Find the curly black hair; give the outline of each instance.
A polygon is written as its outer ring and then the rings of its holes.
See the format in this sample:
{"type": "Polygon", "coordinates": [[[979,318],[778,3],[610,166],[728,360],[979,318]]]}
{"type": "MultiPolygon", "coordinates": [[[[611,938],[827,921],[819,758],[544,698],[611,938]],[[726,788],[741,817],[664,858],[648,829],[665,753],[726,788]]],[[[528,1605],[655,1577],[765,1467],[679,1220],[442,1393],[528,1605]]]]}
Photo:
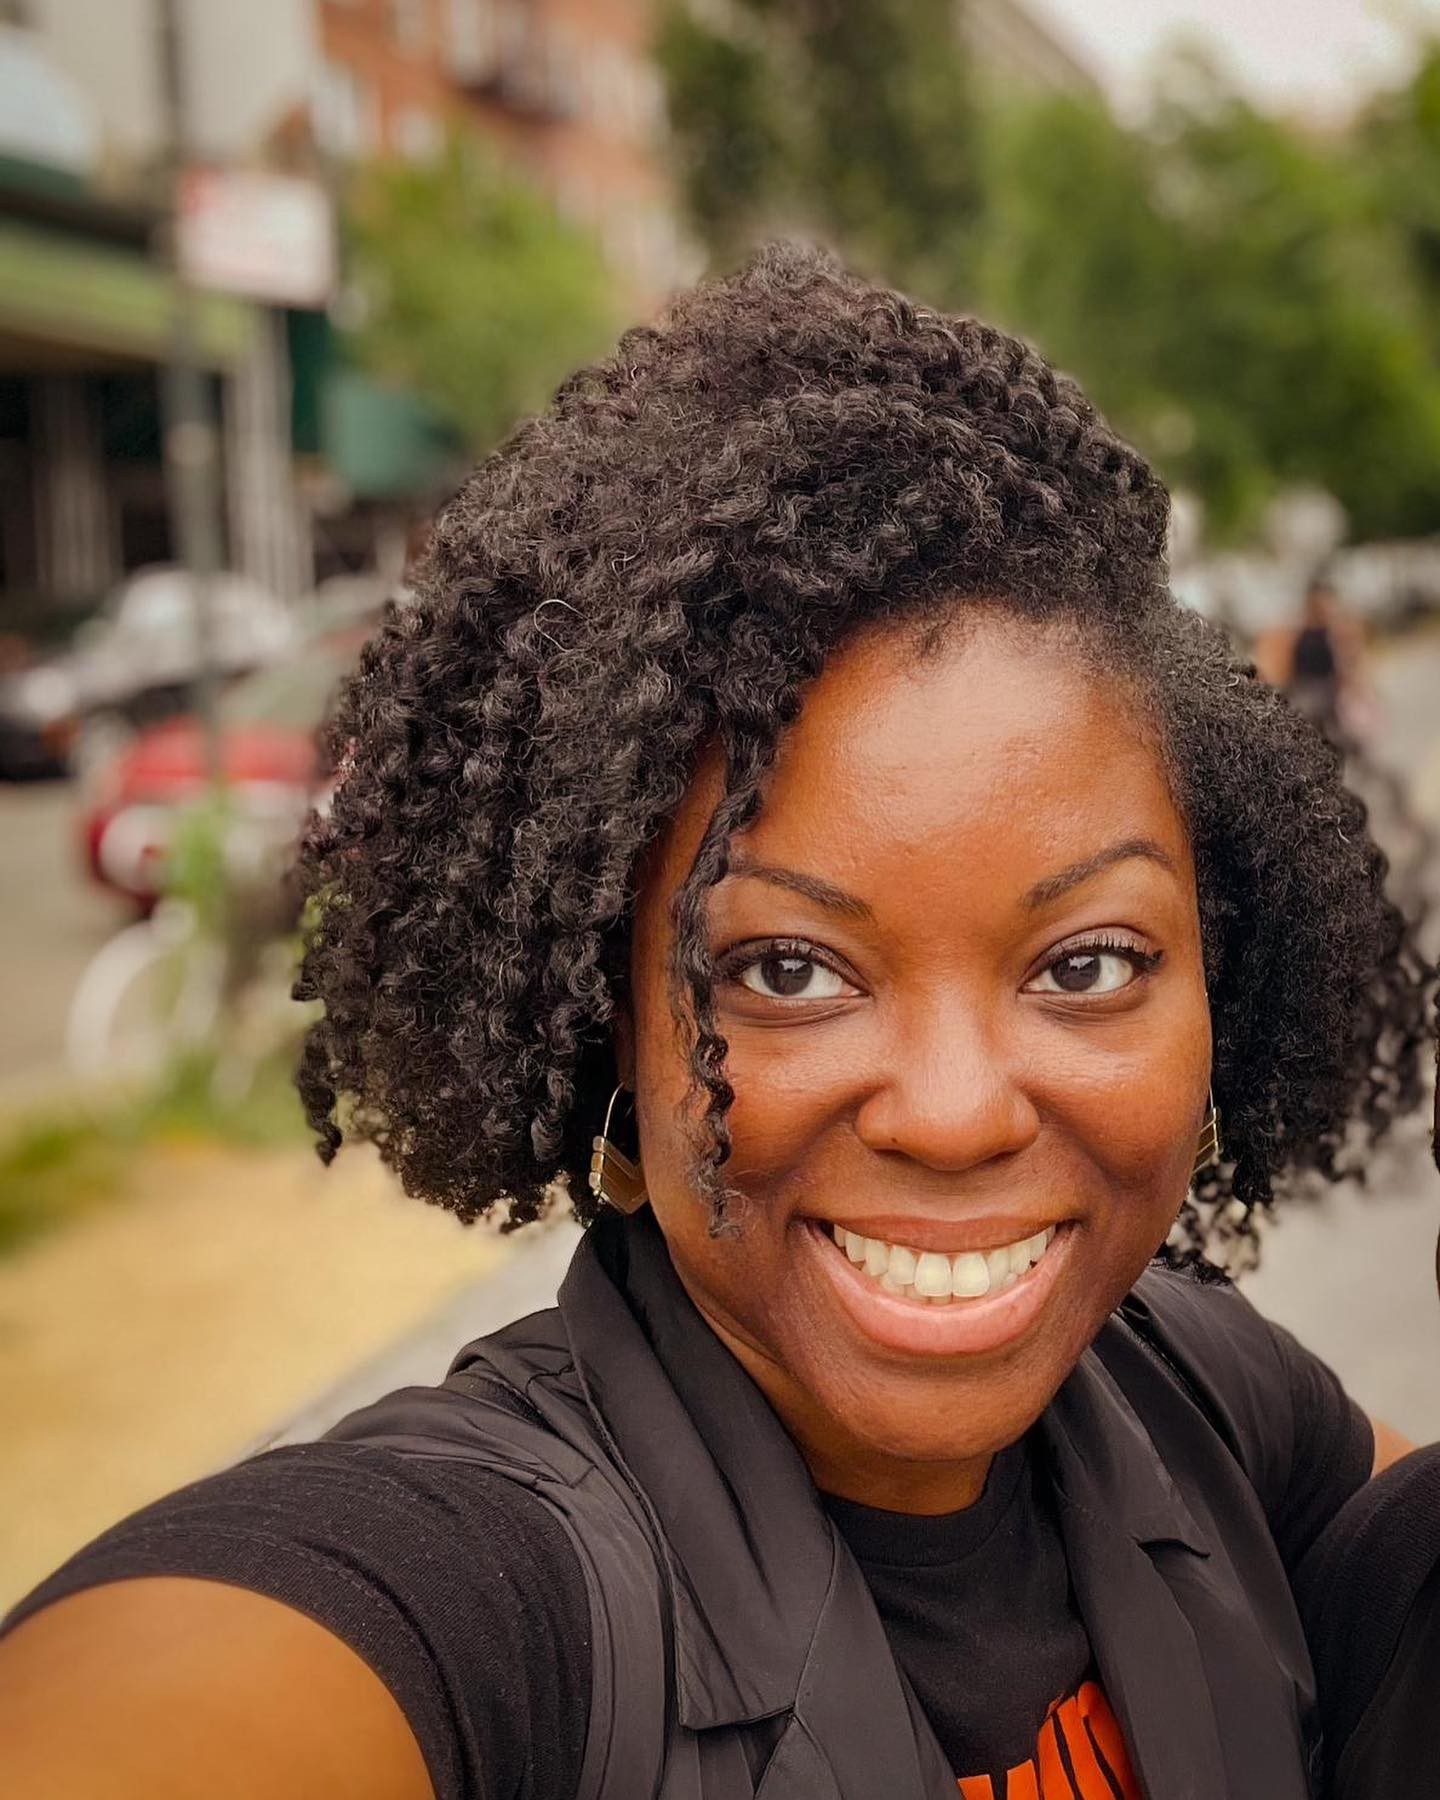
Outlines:
{"type": "Polygon", "coordinates": [[[324,1002],[303,1053],[298,1086],[327,1161],[348,1131],[375,1142],[411,1192],[472,1220],[504,1198],[511,1225],[538,1217],[562,1178],[583,1221],[594,1211],[585,1181],[591,1139],[616,1078],[610,1028],[624,986],[638,862],[679,804],[702,749],[723,749],[726,783],[676,904],[675,991],[707,1120],[696,1173],[721,1216],[730,1099],[703,927],[707,893],[725,874],[731,837],[757,815],[778,742],[830,652],[863,625],[941,620],[981,604],[1065,633],[1127,681],[1152,718],[1195,850],[1226,1161],[1203,1176],[1179,1223],[1181,1253],[1216,1252],[1292,1176],[1335,1176],[1419,1097],[1425,979],[1405,922],[1384,892],[1385,864],[1331,749],[1233,655],[1222,634],[1172,602],[1166,583],[1167,493],[1151,469],[1032,348],[975,320],[946,316],[852,277],[820,252],[779,245],[738,274],[683,294],[660,325],[629,332],[611,359],[583,370],[476,471],[439,518],[413,604],[390,615],[343,694],[329,733],[339,785],[301,853],[310,924],[298,995],[324,1002]]]}

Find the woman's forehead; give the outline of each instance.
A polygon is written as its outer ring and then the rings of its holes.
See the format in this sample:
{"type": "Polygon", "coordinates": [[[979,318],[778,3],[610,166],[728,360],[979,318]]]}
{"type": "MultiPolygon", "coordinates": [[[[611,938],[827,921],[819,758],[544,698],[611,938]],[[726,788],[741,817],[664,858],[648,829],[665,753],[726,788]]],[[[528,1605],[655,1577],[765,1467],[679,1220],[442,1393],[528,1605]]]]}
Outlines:
{"type": "MultiPolygon", "coordinates": [[[[1125,684],[1096,666],[1065,634],[1020,632],[998,623],[948,638],[917,656],[913,640],[896,633],[865,635],[836,655],[810,689],[799,717],[782,741],[760,814],[743,836],[749,852],[768,861],[822,861],[826,869],[892,880],[907,864],[918,874],[929,856],[961,858],[972,876],[989,871],[998,883],[1028,887],[1050,872],[1129,840],[1153,842],[1189,877],[1188,838],[1172,797],[1156,733],[1125,684]]],[[[705,769],[677,823],[674,869],[683,878],[686,842],[697,838],[720,790],[718,765],[705,769]]]]}

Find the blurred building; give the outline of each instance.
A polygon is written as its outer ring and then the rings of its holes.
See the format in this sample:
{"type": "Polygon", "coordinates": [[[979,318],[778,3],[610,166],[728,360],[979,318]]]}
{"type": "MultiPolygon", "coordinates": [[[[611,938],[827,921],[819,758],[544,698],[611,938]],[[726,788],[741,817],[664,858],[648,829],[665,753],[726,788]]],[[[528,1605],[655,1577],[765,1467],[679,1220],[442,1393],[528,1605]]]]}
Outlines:
{"type": "MultiPolygon", "coordinates": [[[[564,212],[596,232],[636,306],[647,307],[694,270],[667,179],[662,85],[649,53],[659,0],[177,0],[198,198],[207,204],[204,244],[218,271],[198,316],[198,341],[223,423],[226,550],[231,565],[285,597],[304,591],[322,573],[399,560],[408,530],[454,473],[456,444],[422,402],[336,364],[326,296],[249,279],[246,236],[267,213],[294,214],[308,181],[322,200],[343,165],[368,156],[432,157],[454,130],[482,133],[535,178],[564,212]]],[[[165,216],[167,132],[158,41],[162,0],[0,0],[0,634],[94,602],[125,571],[173,556],[162,453],[160,392],[175,293],[158,237],[165,216]]],[[[1021,0],[956,0],[956,23],[995,82],[1093,93],[1095,77],[1021,0]]]]}
{"type": "MultiPolygon", "coordinates": [[[[174,557],[163,453],[161,388],[175,314],[175,287],[164,240],[168,189],[157,0],[0,0],[0,525],[0,630],[39,636],[94,603],[126,572],[174,557]]],[[[287,305],[235,290],[204,293],[195,311],[196,343],[223,424],[225,533],[229,561],[273,592],[292,599],[312,581],[308,519],[294,480],[287,305]]],[[[251,162],[310,60],[304,0],[245,0],[244,6],[187,0],[181,9],[196,160],[218,168],[251,162]]]]}
{"type": "Polygon", "coordinates": [[[663,91],[650,54],[655,8],[653,0],[318,0],[321,60],[317,83],[316,127],[327,150],[345,158],[383,152],[421,158],[437,151],[446,131],[458,127],[482,131],[537,178],[563,212],[597,232],[617,275],[641,306],[662,296],[690,271],[665,164],[663,91]]]}
{"type": "MultiPolygon", "coordinates": [[[[308,182],[323,200],[346,162],[375,155],[429,158],[455,129],[485,134],[538,181],[563,211],[596,231],[636,305],[650,305],[688,271],[664,168],[662,89],[648,55],[654,0],[176,0],[206,255],[219,269],[199,313],[199,344],[223,423],[226,551],[231,565],[288,598],[309,589],[316,575],[400,560],[408,532],[456,474],[457,442],[419,400],[336,364],[326,297],[255,281],[243,263],[257,216],[294,214],[308,182]]],[[[168,142],[159,50],[160,0],[0,0],[0,631],[31,632],[99,598],[123,572],[173,556],[163,467],[160,393],[175,294],[160,232],[166,214],[168,142]]]]}

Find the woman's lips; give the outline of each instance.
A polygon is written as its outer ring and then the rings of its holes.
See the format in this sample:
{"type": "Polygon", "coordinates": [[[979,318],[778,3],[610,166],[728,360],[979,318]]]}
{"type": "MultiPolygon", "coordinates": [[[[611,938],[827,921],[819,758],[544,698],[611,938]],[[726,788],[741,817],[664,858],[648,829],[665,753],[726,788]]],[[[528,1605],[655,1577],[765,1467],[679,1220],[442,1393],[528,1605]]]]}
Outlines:
{"type": "Polygon", "coordinates": [[[1008,1266],[1015,1279],[997,1279],[999,1250],[991,1253],[987,1291],[977,1292],[979,1276],[969,1279],[974,1264],[959,1263],[960,1296],[941,1301],[914,1297],[913,1274],[906,1265],[898,1272],[913,1275],[905,1293],[888,1290],[879,1274],[867,1272],[865,1262],[856,1263],[836,1240],[832,1224],[813,1219],[806,1221],[805,1239],[848,1316],[864,1335],[885,1348],[920,1356],[976,1355],[1001,1349],[1023,1335],[1043,1308],[1071,1253],[1075,1232],[1068,1222],[1051,1229],[1037,1260],[1029,1259],[1023,1274],[1008,1266]]]}

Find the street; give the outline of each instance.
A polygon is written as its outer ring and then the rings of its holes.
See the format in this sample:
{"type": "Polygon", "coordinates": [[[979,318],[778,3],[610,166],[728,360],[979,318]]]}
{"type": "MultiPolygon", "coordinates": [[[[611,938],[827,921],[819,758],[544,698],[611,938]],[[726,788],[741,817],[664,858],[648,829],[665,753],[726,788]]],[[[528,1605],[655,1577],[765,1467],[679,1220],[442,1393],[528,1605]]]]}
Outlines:
{"type": "MultiPolygon", "coordinates": [[[[1339,1191],[1314,1204],[1285,1209],[1268,1237],[1262,1269],[1244,1283],[1253,1301],[1333,1364],[1361,1404],[1415,1438],[1440,1438],[1440,1307],[1435,1278],[1435,1239],[1440,1220],[1440,1185],[1418,1120],[1405,1141],[1376,1160],[1368,1194],[1339,1191]]],[[[0,914],[6,922],[0,945],[0,1113],[59,1070],[65,1004],[86,958],[125,915],[84,883],[71,844],[70,795],[62,786],[0,788],[0,914]]],[[[352,1371],[334,1392],[321,1396],[299,1420],[275,1420],[275,1428],[299,1435],[400,1381],[438,1378],[457,1343],[498,1322],[497,1308],[511,1318],[550,1302],[561,1266],[556,1233],[516,1238],[503,1288],[469,1290],[397,1345],[352,1371]]],[[[1440,823],[1440,635],[1431,633],[1388,651],[1375,674],[1386,712],[1385,750],[1393,765],[1404,770],[1429,819],[1440,823]]]]}
{"type": "Polygon", "coordinates": [[[47,782],[21,785],[0,784],[0,1050],[0,1117],[31,1095],[39,1095],[62,1079],[66,1007],[85,965],[110,934],[131,918],[123,903],[91,884],[82,869],[74,817],[75,799],[70,783],[47,782]]]}

